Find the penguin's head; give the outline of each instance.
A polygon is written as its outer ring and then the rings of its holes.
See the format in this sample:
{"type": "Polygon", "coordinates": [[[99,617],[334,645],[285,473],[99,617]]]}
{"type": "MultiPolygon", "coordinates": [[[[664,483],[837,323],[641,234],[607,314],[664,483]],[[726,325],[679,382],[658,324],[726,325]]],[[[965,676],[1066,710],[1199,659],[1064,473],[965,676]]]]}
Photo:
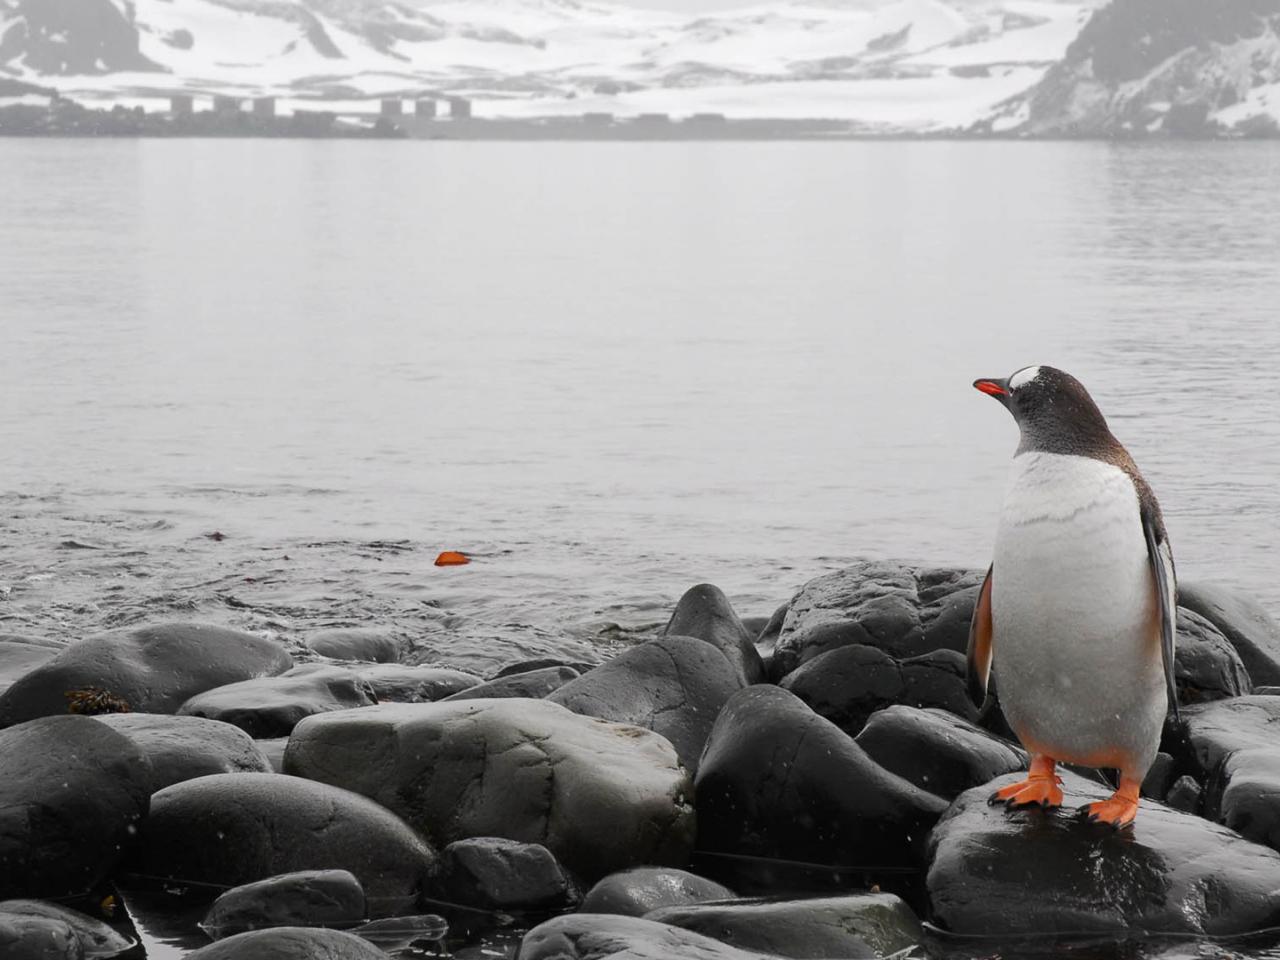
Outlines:
{"type": "Polygon", "coordinates": [[[972,385],[979,391],[995,398],[1011,412],[1021,432],[1020,452],[1027,450],[1060,450],[1114,441],[1103,415],[1083,385],[1068,373],[1045,364],[1022,368],[1006,379],[980,378],[972,385]]]}

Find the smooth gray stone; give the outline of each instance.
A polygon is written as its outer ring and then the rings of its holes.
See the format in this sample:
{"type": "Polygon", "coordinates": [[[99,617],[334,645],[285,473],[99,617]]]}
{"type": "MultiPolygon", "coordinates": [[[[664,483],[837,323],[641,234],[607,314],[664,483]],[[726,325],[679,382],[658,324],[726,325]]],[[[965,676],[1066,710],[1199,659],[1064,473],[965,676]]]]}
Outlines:
{"type": "Polygon", "coordinates": [[[434,702],[483,682],[480,677],[462,671],[426,666],[416,666],[397,664],[376,664],[357,668],[358,676],[370,686],[379,702],[434,702]]]}
{"type": "Polygon", "coordinates": [[[456,841],[442,851],[444,874],[441,884],[446,894],[455,901],[486,908],[526,911],[563,907],[573,898],[572,884],[551,852],[540,844],[531,844],[494,837],[482,837],[456,841]]]}
{"type": "Polygon", "coordinates": [[[588,891],[579,908],[580,913],[616,914],[640,917],[660,908],[678,906],[709,901],[735,898],[734,892],[723,885],[680,869],[653,867],[636,867],[609,875],[599,881],[588,891]]]}
{"type": "Polygon", "coordinates": [[[664,630],[665,636],[689,636],[709,643],[721,652],[730,663],[743,686],[761,682],[765,679],[761,658],[754,645],[754,635],[738,616],[722,590],[710,584],[700,584],[689,589],[681,598],[664,630]]]}
{"type": "Polygon", "coordinates": [[[1209,584],[1178,581],[1178,605],[1199,615],[1211,623],[1227,638],[1237,651],[1252,683],[1256,685],[1280,685],[1280,626],[1260,604],[1227,588],[1209,584]]]}
{"type": "Polygon", "coordinates": [[[137,825],[147,815],[152,773],[146,758],[129,739],[88,716],[41,717],[0,732],[0,898],[60,898],[88,892],[111,874],[132,841],[137,825]]]}
{"type": "Polygon", "coordinates": [[[379,663],[397,663],[402,655],[399,641],[387,631],[375,628],[334,628],[320,631],[307,637],[306,643],[309,648],[319,655],[333,659],[379,663]]]}
{"type": "Polygon", "coordinates": [[[701,934],[646,919],[619,915],[578,913],[555,918],[532,929],[523,940],[518,954],[519,960],[779,960],[776,956],[738,949],[701,934]]]}
{"type": "Polygon", "coordinates": [[[88,688],[99,688],[126,702],[134,713],[173,713],[189,698],[208,689],[256,677],[278,674],[292,667],[292,659],[279,643],[234,630],[206,624],[169,623],[122,629],[72,643],[54,658],[16,680],[0,697],[0,727],[42,716],[68,713],[67,693],[88,688]]]}
{"type": "Polygon", "coordinates": [[[862,893],[839,896],[798,899],[754,899],[663,908],[646,915],[647,919],[691,930],[746,950],[755,950],[801,960],[826,960],[831,957],[846,960],[872,960],[917,946],[924,937],[918,918],[901,898],[888,893],[862,893]]]}
{"type": "Polygon", "coordinates": [[[152,792],[175,783],[211,774],[245,772],[272,772],[269,760],[248,734],[233,725],[203,718],[157,714],[122,713],[101,715],[92,718],[130,739],[152,765],[152,792]]]}
{"type": "Polygon", "coordinates": [[[279,676],[258,678],[216,688],[193,697],[180,706],[179,715],[204,717],[229,723],[260,739],[288,736],[299,721],[315,714],[372,705],[377,702],[371,688],[352,670],[336,667],[317,668],[279,676]]]}
{"type": "Polygon", "coordinates": [[[187,960],[387,960],[387,954],[369,942],[351,933],[317,928],[281,927],[238,934],[202,948],[188,955],[187,960]]]}
{"type": "Polygon", "coordinates": [[[86,956],[83,945],[69,925],[62,920],[39,916],[0,913],[0,956],[5,960],[83,960],[86,956]]]}
{"type": "MultiPolygon", "coordinates": [[[[112,957],[132,948],[135,944],[102,921],[81,912],[59,904],[40,900],[14,899],[0,902],[0,916],[8,914],[46,918],[64,923],[71,929],[86,955],[90,957],[112,957]]],[[[6,956],[0,946],[0,956],[6,956]]]]}
{"type": "Polygon", "coordinates": [[[232,887],[287,873],[308,870],[348,870],[361,881],[374,916],[386,916],[413,909],[437,863],[434,851],[395,814],[367,798],[330,785],[277,774],[225,774],[199,778],[165,788],[152,796],[151,811],[140,832],[135,869],[146,876],[172,878],[232,887]]]}
{"type": "Polygon", "coordinates": [[[694,842],[690,782],[670,743],[648,730],[577,715],[545,700],[503,698],[426,704],[389,704],[310,717],[297,725],[286,752],[285,770],[289,773],[341,786],[374,799],[400,815],[439,846],[476,836],[497,836],[546,846],[566,868],[589,881],[636,862],[684,863],[694,842]]]}
{"type": "Polygon", "coordinates": [[[450,701],[491,698],[541,698],[546,697],[579,676],[579,672],[568,666],[551,666],[520,673],[510,674],[471,686],[443,699],[450,701]]]}
{"type": "Polygon", "coordinates": [[[366,916],[365,894],[359,880],[347,870],[320,870],[288,873],[232,888],[221,895],[214,901],[200,925],[211,939],[218,940],[250,930],[289,926],[345,926],[359,924],[366,916]]]}
{"type": "Polygon", "coordinates": [[[1061,810],[1048,812],[1035,808],[1013,813],[987,802],[991,791],[1024,775],[1014,774],[961,794],[931,835],[927,885],[934,922],[955,933],[995,936],[1076,932],[1122,934],[1138,929],[1154,933],[1233,935],[1270,926],[1280,914],[1280,853],[1247,840],[1224,827],[1143,799],[1132,831],[1087,823],[1074,816],[1074,808],[1109,796],[1110,790],[1063,771],[1064,806],[1061,810]]]}

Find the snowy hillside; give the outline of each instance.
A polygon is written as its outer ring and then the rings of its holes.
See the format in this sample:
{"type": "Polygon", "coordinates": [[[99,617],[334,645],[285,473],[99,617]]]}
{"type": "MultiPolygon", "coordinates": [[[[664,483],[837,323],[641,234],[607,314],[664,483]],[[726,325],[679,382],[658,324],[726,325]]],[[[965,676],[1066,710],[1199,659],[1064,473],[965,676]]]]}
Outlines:
{"type": "Polygon", "coordinates": [[[134,98],[177,90],[342,99],[430,91],[464,93],[475,98],[479,116],[539,116],[602,110],[621,113],[718,111],[731,116],[845,118],[889,129],[942,129],[968,126],[1036,85],[1063,55],[1096,7],[1096,0],[785,0],[709,16],[693,17],[576,0],[0,0],[0,75],[53,86],[70,95],[91,99],[134,98]]]}
{"type": "Polygon", "coordinates": [[[1115,0],[1091,20],[1064,57],[1036,87],[1000,106],[993,122],[994,128],[1027,135],[1074,136],[1214,135],[1224,133],[1259,136],[1280,136],[1280,0],[1115,0]]]}

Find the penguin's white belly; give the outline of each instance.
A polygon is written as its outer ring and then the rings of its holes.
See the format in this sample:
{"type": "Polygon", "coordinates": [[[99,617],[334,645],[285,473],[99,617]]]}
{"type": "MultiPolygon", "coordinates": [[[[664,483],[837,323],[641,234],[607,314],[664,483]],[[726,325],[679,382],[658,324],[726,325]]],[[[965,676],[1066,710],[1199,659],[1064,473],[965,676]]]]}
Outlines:
{"type": "Polygon", "coordinates": [[[1140,777],[1156,755],[1166,703],[1156,598],[1135,487],[1120,468],[1089,458],[1047,453],[1027,453],[1016,457],[997,535],[991,588],[994,662],[1000,700],[1008,721],[1028,749],[1060,760],[1093,766],[1124,767],[1140,777]]]}

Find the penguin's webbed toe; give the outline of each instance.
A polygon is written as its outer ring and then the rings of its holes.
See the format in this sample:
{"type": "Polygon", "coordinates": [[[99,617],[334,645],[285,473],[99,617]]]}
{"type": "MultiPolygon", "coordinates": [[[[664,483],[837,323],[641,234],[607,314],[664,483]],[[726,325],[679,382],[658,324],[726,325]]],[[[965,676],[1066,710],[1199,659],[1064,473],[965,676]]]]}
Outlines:
{"type": "Polygon", "coordinates": [[[1138,813],[1140,780],[1122,776],[1120,787],[1106,800],[1094,802],[1080,808],[1080,814],[1085,821],[1112,825],[1118,829],[1132,824],[1138,813]]]}
{"type": "Polygon", "coordinates": [[[1061,778],[1056,776],[1032,776],[1023,781],[1008,785],[997,790],[989,800],[990,804],[1003,803],[1010,809],[1028,806],[1038,806],[1047,809],[1060,807],[1063,802],[1063,794],[1060,788],[1061,778]]]}

